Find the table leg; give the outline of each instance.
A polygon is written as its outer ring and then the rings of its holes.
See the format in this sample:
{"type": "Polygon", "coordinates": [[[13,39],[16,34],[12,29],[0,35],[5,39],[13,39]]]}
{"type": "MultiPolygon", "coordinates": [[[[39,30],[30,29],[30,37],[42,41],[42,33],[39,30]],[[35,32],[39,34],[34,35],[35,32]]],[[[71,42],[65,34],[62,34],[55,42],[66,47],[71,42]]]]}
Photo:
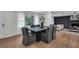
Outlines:
{"type": "Polygon", "coordinates": [[[39,42],[40,42],[40,33],[38,32],[36,36],[36,41],[39,42]]]}

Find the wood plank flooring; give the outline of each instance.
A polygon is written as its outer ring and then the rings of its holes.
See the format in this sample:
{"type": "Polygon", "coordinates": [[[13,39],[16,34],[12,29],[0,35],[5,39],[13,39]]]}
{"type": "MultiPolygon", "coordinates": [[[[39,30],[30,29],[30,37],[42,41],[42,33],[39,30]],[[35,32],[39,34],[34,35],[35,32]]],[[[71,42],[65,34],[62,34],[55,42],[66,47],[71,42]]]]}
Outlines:
{"type": "Polygon", "coordinates": [[[56,39],[55,39],[50,43],[45,43],[41,41],[42,42],[36,42],[28,46],[24,46],[22,43],[22,36],[21,35],[16,37],[11,38],[3,39],[0,40],[0,48],[79,48],[79,35],[68,34],[68,33],[57,32],[57,36],[56,39]]]}

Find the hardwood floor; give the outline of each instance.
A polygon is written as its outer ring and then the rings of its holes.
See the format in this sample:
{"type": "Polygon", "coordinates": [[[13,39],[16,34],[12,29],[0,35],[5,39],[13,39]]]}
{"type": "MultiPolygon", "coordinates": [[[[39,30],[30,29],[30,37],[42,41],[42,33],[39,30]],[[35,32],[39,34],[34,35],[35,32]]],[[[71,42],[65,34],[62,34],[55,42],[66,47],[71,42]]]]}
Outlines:
{"type": "Polygon", "coordinates": [[[22,35],[11,38],[3,39],[0,40],[0,48],[78,48],[79,46],[79,35],[75,35],[61,32],[57,32],[57,36],[56,39],[55,39],[50,43],[48,43],[48,44],[41,41],[42,42],[36,42],[31,45],[27,46],[24,46],[22,43],[22,36],[20,36],[22,35]]]}

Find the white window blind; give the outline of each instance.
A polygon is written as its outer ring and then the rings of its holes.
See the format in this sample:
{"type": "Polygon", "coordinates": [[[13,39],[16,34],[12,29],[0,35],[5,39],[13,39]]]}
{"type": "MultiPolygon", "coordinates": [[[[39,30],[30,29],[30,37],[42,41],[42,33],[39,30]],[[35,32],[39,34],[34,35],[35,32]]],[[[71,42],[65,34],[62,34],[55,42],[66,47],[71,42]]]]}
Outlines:
{"type": "Polygon", "coordinates": [[[17,24],[18,28],[20,28],[24,26],[24,23],[25,17],[24,13],[18,13],[17,16],[17,24]]]}

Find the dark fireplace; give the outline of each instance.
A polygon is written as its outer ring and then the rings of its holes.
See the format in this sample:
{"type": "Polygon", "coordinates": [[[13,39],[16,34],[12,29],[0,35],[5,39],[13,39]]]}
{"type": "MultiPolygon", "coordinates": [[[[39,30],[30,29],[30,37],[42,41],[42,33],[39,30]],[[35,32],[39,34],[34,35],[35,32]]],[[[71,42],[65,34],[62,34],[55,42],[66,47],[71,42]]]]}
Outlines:
{"type": "Polygon", "coordinates": [[[79,24],[71,24],[71,28],[74,29],[78,29],[79,28],[79,24]]]}
{"type": "Polygon", "coordinates": [[[78,30],[79,30],[79,23],[71,23],[71,29],[78,30]]]}

